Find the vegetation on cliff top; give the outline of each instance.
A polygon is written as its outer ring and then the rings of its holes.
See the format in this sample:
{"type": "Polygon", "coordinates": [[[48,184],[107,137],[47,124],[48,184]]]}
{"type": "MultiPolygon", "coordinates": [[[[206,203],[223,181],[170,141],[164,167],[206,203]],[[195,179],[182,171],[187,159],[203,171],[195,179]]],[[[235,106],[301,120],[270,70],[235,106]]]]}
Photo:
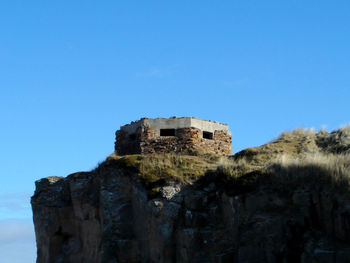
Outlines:
{"type": "Polygon", "coordinates": [[[255,172],[267,175],[276,186],[294,186],[308,183],[322,185],[339,190],[350,189],[350,125],[330,133],[324,131],[316,132],[309,129],[297,129],[291,132],[284,132],[276,139],[259,147],[246,149],[232,156],[203,155],[193,156],[174,154],[157,154],[117,156],[113,153],[106,160],[116,160],[126,167],[136,169],[139,175],[147,185],[160,181],[166,182],[170,180],[185,184],[190,183],[209,172],[223,175],[235,181],[242,176],[255,172]]]}
{"type": "Polygon", "coordinates": [[[217,155],[205,155],[195,156],[175,154],[143,154],[119,156],[113,154],[108,157],[106,161],[116,160],[125,167],[138,169],[137,170],[140,176],[146,183],[153,183],[160,180],[166,180],[164,181],[173,180],[182,183],[187,183],[195,180],[204,175],[207,171],[216,169],[219,163],[224,157],[217,155]]]}
{"type": "Polygon", "coordinates": [[[234,164],[228,164],[223,170],[234,178],[242,175],[247,171],[259,170],[270,177],[272,183],[277,186],[293,187],[299,185],[318,185],[326,186],[329,190],[346,191],[350,191],[350,125],[333,132],[329,133],[325,131],[316,132],[312,130],[298,129],[291,132],[284,132],[276,139],[271,142],[256,148],[249,148],[233,156],[234,164]]]}

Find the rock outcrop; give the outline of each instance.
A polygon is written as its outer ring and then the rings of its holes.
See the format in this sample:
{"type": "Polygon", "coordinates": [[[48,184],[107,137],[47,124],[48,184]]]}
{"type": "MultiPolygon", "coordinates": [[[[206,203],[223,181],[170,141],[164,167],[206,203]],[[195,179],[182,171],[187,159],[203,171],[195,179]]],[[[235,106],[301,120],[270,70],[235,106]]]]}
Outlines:
{"type": "MultiPolygon", "coordinates": [[[[190,176],[184,180],[175,176],[153,179],[140,175],[143,171],[140,167],[129,163],[126,158],[109,158],[93,171],[72,174],[65,178],[51,177],[42,179],[36,182],[36,189],[32,202],[38,253],[37,263],[80,263],[187,262],[216,262],[220,263],[233,262],[239,263],[246,262],[294,262],[350,262],[350,192],[347,187],[337,188],[333,187],[325,181],[318,183],[308,180],[287,184],[277,180],[277,176],[282,176],[284,167],[273,165],[266,169],[257,164],[255,169],[244,170],[239,176],[231,176],[221,167],[215,170],[210,168],[201,176],[190,176]]],[[[231,158],[231,162],[239,162],[245,154],[250,162],[254,162],[251,150],[231,158]]],[[[312,173],[317,175],[326,173],[323,168],[312,167],[312,173]]],[[[292,171],[302,174],[306,171],[304,166],[292,171]]],[[[211,158],[205,155],[197,158],[211,158]]],[[[243,170],[237,165],[236,170],[243,170]]],[[[262,149],[266,151],[266,145],[262,149]]]]}

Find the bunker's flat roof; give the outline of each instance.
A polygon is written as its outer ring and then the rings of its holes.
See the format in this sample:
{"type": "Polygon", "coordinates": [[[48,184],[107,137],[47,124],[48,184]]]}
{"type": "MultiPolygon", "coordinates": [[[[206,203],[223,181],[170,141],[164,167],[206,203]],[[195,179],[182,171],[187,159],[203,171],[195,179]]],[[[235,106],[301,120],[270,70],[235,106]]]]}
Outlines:
{"type": "Polygon", "coordinates": [[[203,131],[213,132],[216,130],[221,130],[228,131],[228,125],[214,121],[207,120],[203,120],[193,117],[181,117],[159,118],[150,118],[144,117],[139,120],[134,121],[129,124],[124,125],[120,127],[120,130],[124,131],[128,133],[134,133],[140,126],[145,125],[157,130],[162,129],[166,129],[175,128],[173,129],[182,128],[191,128],[189,127],[197,128],[203,131]]]}

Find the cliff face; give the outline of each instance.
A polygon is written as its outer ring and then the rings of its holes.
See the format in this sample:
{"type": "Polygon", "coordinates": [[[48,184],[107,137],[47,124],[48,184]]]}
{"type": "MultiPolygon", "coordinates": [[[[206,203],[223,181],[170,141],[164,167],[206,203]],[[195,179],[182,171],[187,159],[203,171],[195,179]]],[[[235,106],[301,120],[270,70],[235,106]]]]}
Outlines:
{"type": "MultiPolygon", "coordinates": [[[[164,164],[157,170],[146,169],[142,156],[118,158],[109,158],[93,171],[73,174],[65,178],[50,177],[37,181],[32,203],[38,251],[37,263],[63,263],[162,262],[250,262],[350,262],[350,191],[343,175],[334,181],[325,166],[284,164],[274,162],[263,168],[260,162],[266,162],[275,152],[276,146],[280,150],[279,154],[306,146],[307,150],[326,148],[318,143],[321,137],[305,139],[304,135],[297,138],[298,143],[289,146],[290,140],[276,141],[257,149],[249,149],[228,160],[234,166],[221,165],[217,170],[213,160],[202,163],[192,156],[193,170],[183,166],[187,159],[170,156],[171,162],[176,164],[170,172],[164,164]],[[203,175],[194,173],[200,169],[194,165],[203,167],[203,175]],[[267,148],[271,150],[270,155],[266,157],[267,148]]],[[[199,159],[211,158],[205,155],[199,159]]],[[[158,156],[152,156],[158,162],[158,156]]]]}

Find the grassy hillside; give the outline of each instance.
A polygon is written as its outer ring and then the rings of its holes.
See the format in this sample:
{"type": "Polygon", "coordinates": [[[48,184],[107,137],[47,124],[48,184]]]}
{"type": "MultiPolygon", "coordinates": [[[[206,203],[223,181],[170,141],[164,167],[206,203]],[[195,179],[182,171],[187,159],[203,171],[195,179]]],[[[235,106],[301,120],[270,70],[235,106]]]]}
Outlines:
{"type": "Polygon", "coordinates": [[[331,189],[340,190],[349,190],[350,180],[350,125],[333,132],[329,133],[325,131],[316,132],[312,130],[297,129],[291,132],[284,132],[275,140],[259,147],[249,148],[238,153],[233,158],[233,162],[224,169],[227,173],[235,177],[245,174],[237,172],[241,170],[250,171],[255,170],[259,170],[271,177],[273,183],[277,185],[294,186],[304,184],[310,184],[323,185],[331,189]]]}

